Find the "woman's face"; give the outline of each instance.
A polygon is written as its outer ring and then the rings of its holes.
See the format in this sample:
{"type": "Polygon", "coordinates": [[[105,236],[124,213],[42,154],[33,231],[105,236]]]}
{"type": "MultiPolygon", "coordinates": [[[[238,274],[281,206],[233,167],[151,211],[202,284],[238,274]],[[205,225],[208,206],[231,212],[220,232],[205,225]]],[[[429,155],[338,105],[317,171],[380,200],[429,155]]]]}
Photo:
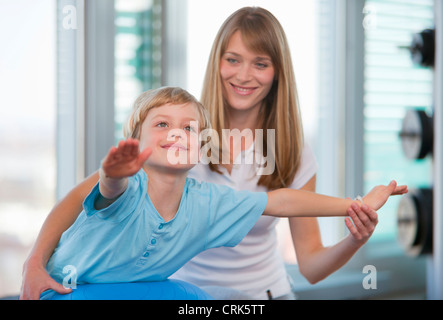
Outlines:
{"type": "Polygon", "coordinates": [[[232,36],[224,53],[221,58],[220,65],[220,72],[223,88],[223,94],[228,103],[230,108],[243,111],[259,108],[263,100],[269,92],[273,84],[275,73],[274,67],[271,58],[265,54],[260,54],[253,52],[246,47],[242,39],[240,31],[236,31],[232,36]]]}

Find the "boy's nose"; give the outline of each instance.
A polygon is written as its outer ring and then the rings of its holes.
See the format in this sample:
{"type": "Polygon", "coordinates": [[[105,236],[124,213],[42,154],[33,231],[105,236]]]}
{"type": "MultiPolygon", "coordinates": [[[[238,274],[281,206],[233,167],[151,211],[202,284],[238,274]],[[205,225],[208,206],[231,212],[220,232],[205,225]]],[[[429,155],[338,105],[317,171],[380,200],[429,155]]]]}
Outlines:
{"type": "Polygon", "coordinates": [[[179,139],[181,139],[183,136],[183,130],[179,129],[171,129],[168,133],[168,140],[172,141],[178,138],[179,139]]]}

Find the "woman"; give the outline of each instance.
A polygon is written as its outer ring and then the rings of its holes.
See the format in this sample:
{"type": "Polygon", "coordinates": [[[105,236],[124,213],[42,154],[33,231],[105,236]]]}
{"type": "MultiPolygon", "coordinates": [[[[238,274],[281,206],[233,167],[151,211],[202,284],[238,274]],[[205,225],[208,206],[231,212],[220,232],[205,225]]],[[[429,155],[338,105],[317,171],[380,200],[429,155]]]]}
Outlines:
{"type": "MultiPolygon", "coordinates": [[[[228,185],[234,188],[264,191],[285,187],[315,191],[316,163],[312,152],[308,146],[304,146],[303,131],[291,58],[285,34],[278,20],[266,9],[246,7],[236,11],[225,21],[215,39],[207,68],[201,102],[209,109],[213,128],[218,131],[220,140],[219,156],[228,149],[230,162],[216,161],[208,165],[198,164],[189,175],[199,180],[228,185]],[[244,139],[238,148],[233,148],[232,139],[223,139],[223,129],[237,129],[241,132],[252,132],[256,129],[275,130],[275,144],[268,148],[271,142],[265,139],[262,150],[271,150],[272,155],[267,157],[268,161],[274,161],[275,168],[271,174],[257,175],[258,166],[254,164],[245,164],[245,160],[256,154],[263,156],[261,149],[253,144],[253,139],[244,139]]],[[[290,300],[293,296],[282,259],[278,254],[275,230],[276,219],[263,217],[236,248],[217,248],[201,253],[173,276],[203,287],[218,299],[266,299],[270,296],[290,300]]],[[[358,212],[345,220],[351,234],[333,247],[323,247],[316,218],[290,218],[290,227],[300,271],[310,283],[316,283],[344,265],[370,237],[378,221],[377,215],[373,210],[366,212],[358,212]]],[[[51,212],[44,224],[34,247],[25,265],[21,298],[38,299],[42,291],[50,288],[61,293],[71,292],[50,278],[44,268],[61,235],[74,221],[80,212],[83,200],[98,180],[98,174],[94,173],[69,193],[51,212]]]]}

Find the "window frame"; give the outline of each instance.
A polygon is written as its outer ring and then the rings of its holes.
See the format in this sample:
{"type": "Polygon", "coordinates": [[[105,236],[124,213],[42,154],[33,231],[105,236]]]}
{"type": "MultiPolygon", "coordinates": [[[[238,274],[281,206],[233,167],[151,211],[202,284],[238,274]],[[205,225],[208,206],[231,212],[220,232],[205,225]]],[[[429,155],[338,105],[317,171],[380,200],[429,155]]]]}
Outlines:
{"type": "Polygon", "coordinates": [[[84,135],[85,131],[84,126],[85,99],[84,88],[84,33],[84,0],[62,0],[56,2],[57,18],[57,65],[56,70],[57,78],[56,82],[57,88],[56,99],[57,109],[56,159],[57,163],[56,199],[60,200],[79,182],[84,178],[84,148],[84,135]],[[63,11],[68,5],[76,10],[69,14],[75,14],[77,29],[67,29],[62,26],[66,16],[63,11]]]}
{"type": "Polygon", "coordinates": [[[433,246],[434,255],[428,259],[429,268],[428,289],[427,293],[429,298],[443,300],[443,90],[440,89],[443,87],[443,43],[442,39],[443,31],[443,2],[439,0],[434,0],[434,7],[436,26],[436,39],[441,39],[436,43],[435,86],[434,127],[434,190],[433,242],[433,246]]]}
{"type": "Polygon", "coordinates": [[[93,1],[77,0],[62,0],[57,2],[57,35],[58,39],[57,50],[57,95],[57,200],[61,199],[76,185],[99,168],[100,162],[114,143],[114,0],[97,0],[93,1]],[[63,22],[65,15],[63,8],[68,5],[75,8],[76,29],[64,29],[63,22]],[[60,68],[69,68],[69,73],[61,74],[60,68]],[[59,96],[61,91],[66,96],[59,96]]]}
{"type": "Polygon", "coordinates": [[[100,168],[100,163],[107,153],[110,147],[114,145],[114,45],[115,25],[114,21],[115,15],[114,0],[96,0],[92,1],[85,1],[85,120],[85,163],[85,175],[89,175],[100,168]]]}
{"type": "Polygon", "coordinates": [[[163,22],[162,35],[162,54],[164,58],[162,60],[162,85],[171,86],[178,86],[183,88],[187,88],[187,44],[185,40],[187,33],[187,0],[162,0],[162,18],[163,22]]]}

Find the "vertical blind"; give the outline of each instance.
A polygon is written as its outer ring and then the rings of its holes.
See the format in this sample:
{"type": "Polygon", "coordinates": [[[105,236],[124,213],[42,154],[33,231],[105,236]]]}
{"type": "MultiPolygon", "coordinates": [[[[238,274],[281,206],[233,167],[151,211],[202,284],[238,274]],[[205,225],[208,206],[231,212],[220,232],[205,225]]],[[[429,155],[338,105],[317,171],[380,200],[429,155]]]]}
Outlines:
{"type": "Polygon", "coordinates": [[[140,93],[149,89],[161,86],[161,49],[162,45],[161,36],[162,21],[161,18],[162,5],[160,0],[153,0],[149,1],[141,0],[116,0],[115,5],[115,77],[115,138],[117,142],[123,138],[122,131],[122,127],[127,119],[132,106],[133,102],[140,93]]]}
{"type": "MultiPolygon", "coordinates": [[[[403,153],[399,136],[403,118],[407,110],[413,108],[420,108],[430,112],[432,108],[433,75],[431,70],[413,64],[410,55],[409,50],[405,48],[411,44],[413,34],[418,33],[427,28],[433,28],[433,0],[366,0],[364,15],[365,37],[364,105],[364,187],[366,192],[375,185],[388,183],[391,179],[395,179],[402,184],[408,184],[411,188],[427,186],[431,183],[431,161],[429,157],[423,160],[417,161],[407,160],[403,153]]],[[[373,237],[374,240],[390,240],[396,238],[396,214],[399,198],[393,197],[380,212],[381,220],[373,237]]]]}

